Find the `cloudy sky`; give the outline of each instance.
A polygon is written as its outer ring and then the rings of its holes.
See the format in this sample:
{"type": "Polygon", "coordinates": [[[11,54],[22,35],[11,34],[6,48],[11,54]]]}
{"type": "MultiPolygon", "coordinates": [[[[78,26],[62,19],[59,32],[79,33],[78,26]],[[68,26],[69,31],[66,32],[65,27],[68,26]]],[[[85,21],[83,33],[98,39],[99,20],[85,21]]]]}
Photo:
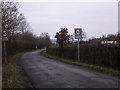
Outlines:
{"type": "Polygon", "coordinates": [[[68,29],[69,34],[73,34],[74,32],[74,28],[77,27],[81,27],[84,32],[86,32],[88,38],[95,37],[99,37],[106,34],[117,34],[118,32],[118,2],[21,2],[20,4],[21,6],[19,10],[20,12],[24,14],[25,17],[34,31],[33,31],[36,35],[40,35],[41,32],[48,32],[51,38],[54,38],[55,34],[59,31],[61,27],[67,27],[68,29]]]}

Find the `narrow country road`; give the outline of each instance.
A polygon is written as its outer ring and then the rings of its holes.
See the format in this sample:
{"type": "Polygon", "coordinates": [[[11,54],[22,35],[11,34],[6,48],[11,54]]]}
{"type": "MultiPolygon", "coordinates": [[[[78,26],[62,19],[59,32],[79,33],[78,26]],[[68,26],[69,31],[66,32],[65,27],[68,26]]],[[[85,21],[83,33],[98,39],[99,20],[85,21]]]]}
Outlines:
{"type": "Polygon", "coordinates": [[[40,50],[36,50],[38,51],[29,52],[24,54],[21,58],[21,64],[24,70],[28,76],[33,85],[33,87],[38,88],[118,88],[118,78],[105,74],[103,74],[99,72],[92,70],[87,69],[79,66],[72,65],[65,63],[49,59],[44,57],[40,55],[40,50]]]}

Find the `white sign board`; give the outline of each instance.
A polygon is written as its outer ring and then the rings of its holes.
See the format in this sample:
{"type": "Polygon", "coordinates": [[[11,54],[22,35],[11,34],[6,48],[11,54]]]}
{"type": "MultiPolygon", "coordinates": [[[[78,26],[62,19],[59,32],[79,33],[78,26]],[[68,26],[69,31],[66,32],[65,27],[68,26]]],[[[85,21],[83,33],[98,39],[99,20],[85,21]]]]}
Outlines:
{"type": "Polygon", "coordinates": [[[75,35],[75,39],[80,39],[82,36],[82,29],[80,28],[75,28],[74,31],[75,35]]]}
{"type": "Polygon", "coordinates": [[[2,41],[8,41],[8,37],[2,37],[2,41]]]}

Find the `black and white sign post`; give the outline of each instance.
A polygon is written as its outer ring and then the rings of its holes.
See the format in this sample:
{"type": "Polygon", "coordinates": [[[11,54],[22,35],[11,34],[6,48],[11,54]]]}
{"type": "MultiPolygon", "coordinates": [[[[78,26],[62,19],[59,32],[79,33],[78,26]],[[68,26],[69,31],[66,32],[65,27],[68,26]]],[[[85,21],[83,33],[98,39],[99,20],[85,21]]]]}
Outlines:
{"type": "Polygon", "coordinates": [[[6,63],[6,41],[8,40],[6,31],[3,31],[2,34],[2,39],[4,47],[4,63],[6,63]]]}
{"type": "Polygon", "coordinates": [[[80,28],[75,28],[74,31],[75,35],[75,39],[78,39],[78,61],[80,61],[80,55],[79,52],[80,54],[79,43],[82,37],[82,29],[80,28]]]}

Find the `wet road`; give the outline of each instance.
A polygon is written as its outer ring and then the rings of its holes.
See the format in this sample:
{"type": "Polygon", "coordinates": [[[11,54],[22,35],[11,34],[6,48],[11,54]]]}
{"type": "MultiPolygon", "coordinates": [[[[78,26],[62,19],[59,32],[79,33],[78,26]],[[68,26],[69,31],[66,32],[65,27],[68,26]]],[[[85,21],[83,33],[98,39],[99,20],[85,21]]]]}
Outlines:
{"type": "Polygon", "coordinates": [[[117,88],[118,86],[118,78],[105,74],[99,73],[101,72],[95,72],[97,71],[87,69],[79,66],[72,65],[57,61],[46,58],[40,55],[40,50],[36,51],[30,52],[24,54],[21,59],[21,64],[23,68],[28,76],[33,85],[33,87],[38,88],[117,88]]]}

